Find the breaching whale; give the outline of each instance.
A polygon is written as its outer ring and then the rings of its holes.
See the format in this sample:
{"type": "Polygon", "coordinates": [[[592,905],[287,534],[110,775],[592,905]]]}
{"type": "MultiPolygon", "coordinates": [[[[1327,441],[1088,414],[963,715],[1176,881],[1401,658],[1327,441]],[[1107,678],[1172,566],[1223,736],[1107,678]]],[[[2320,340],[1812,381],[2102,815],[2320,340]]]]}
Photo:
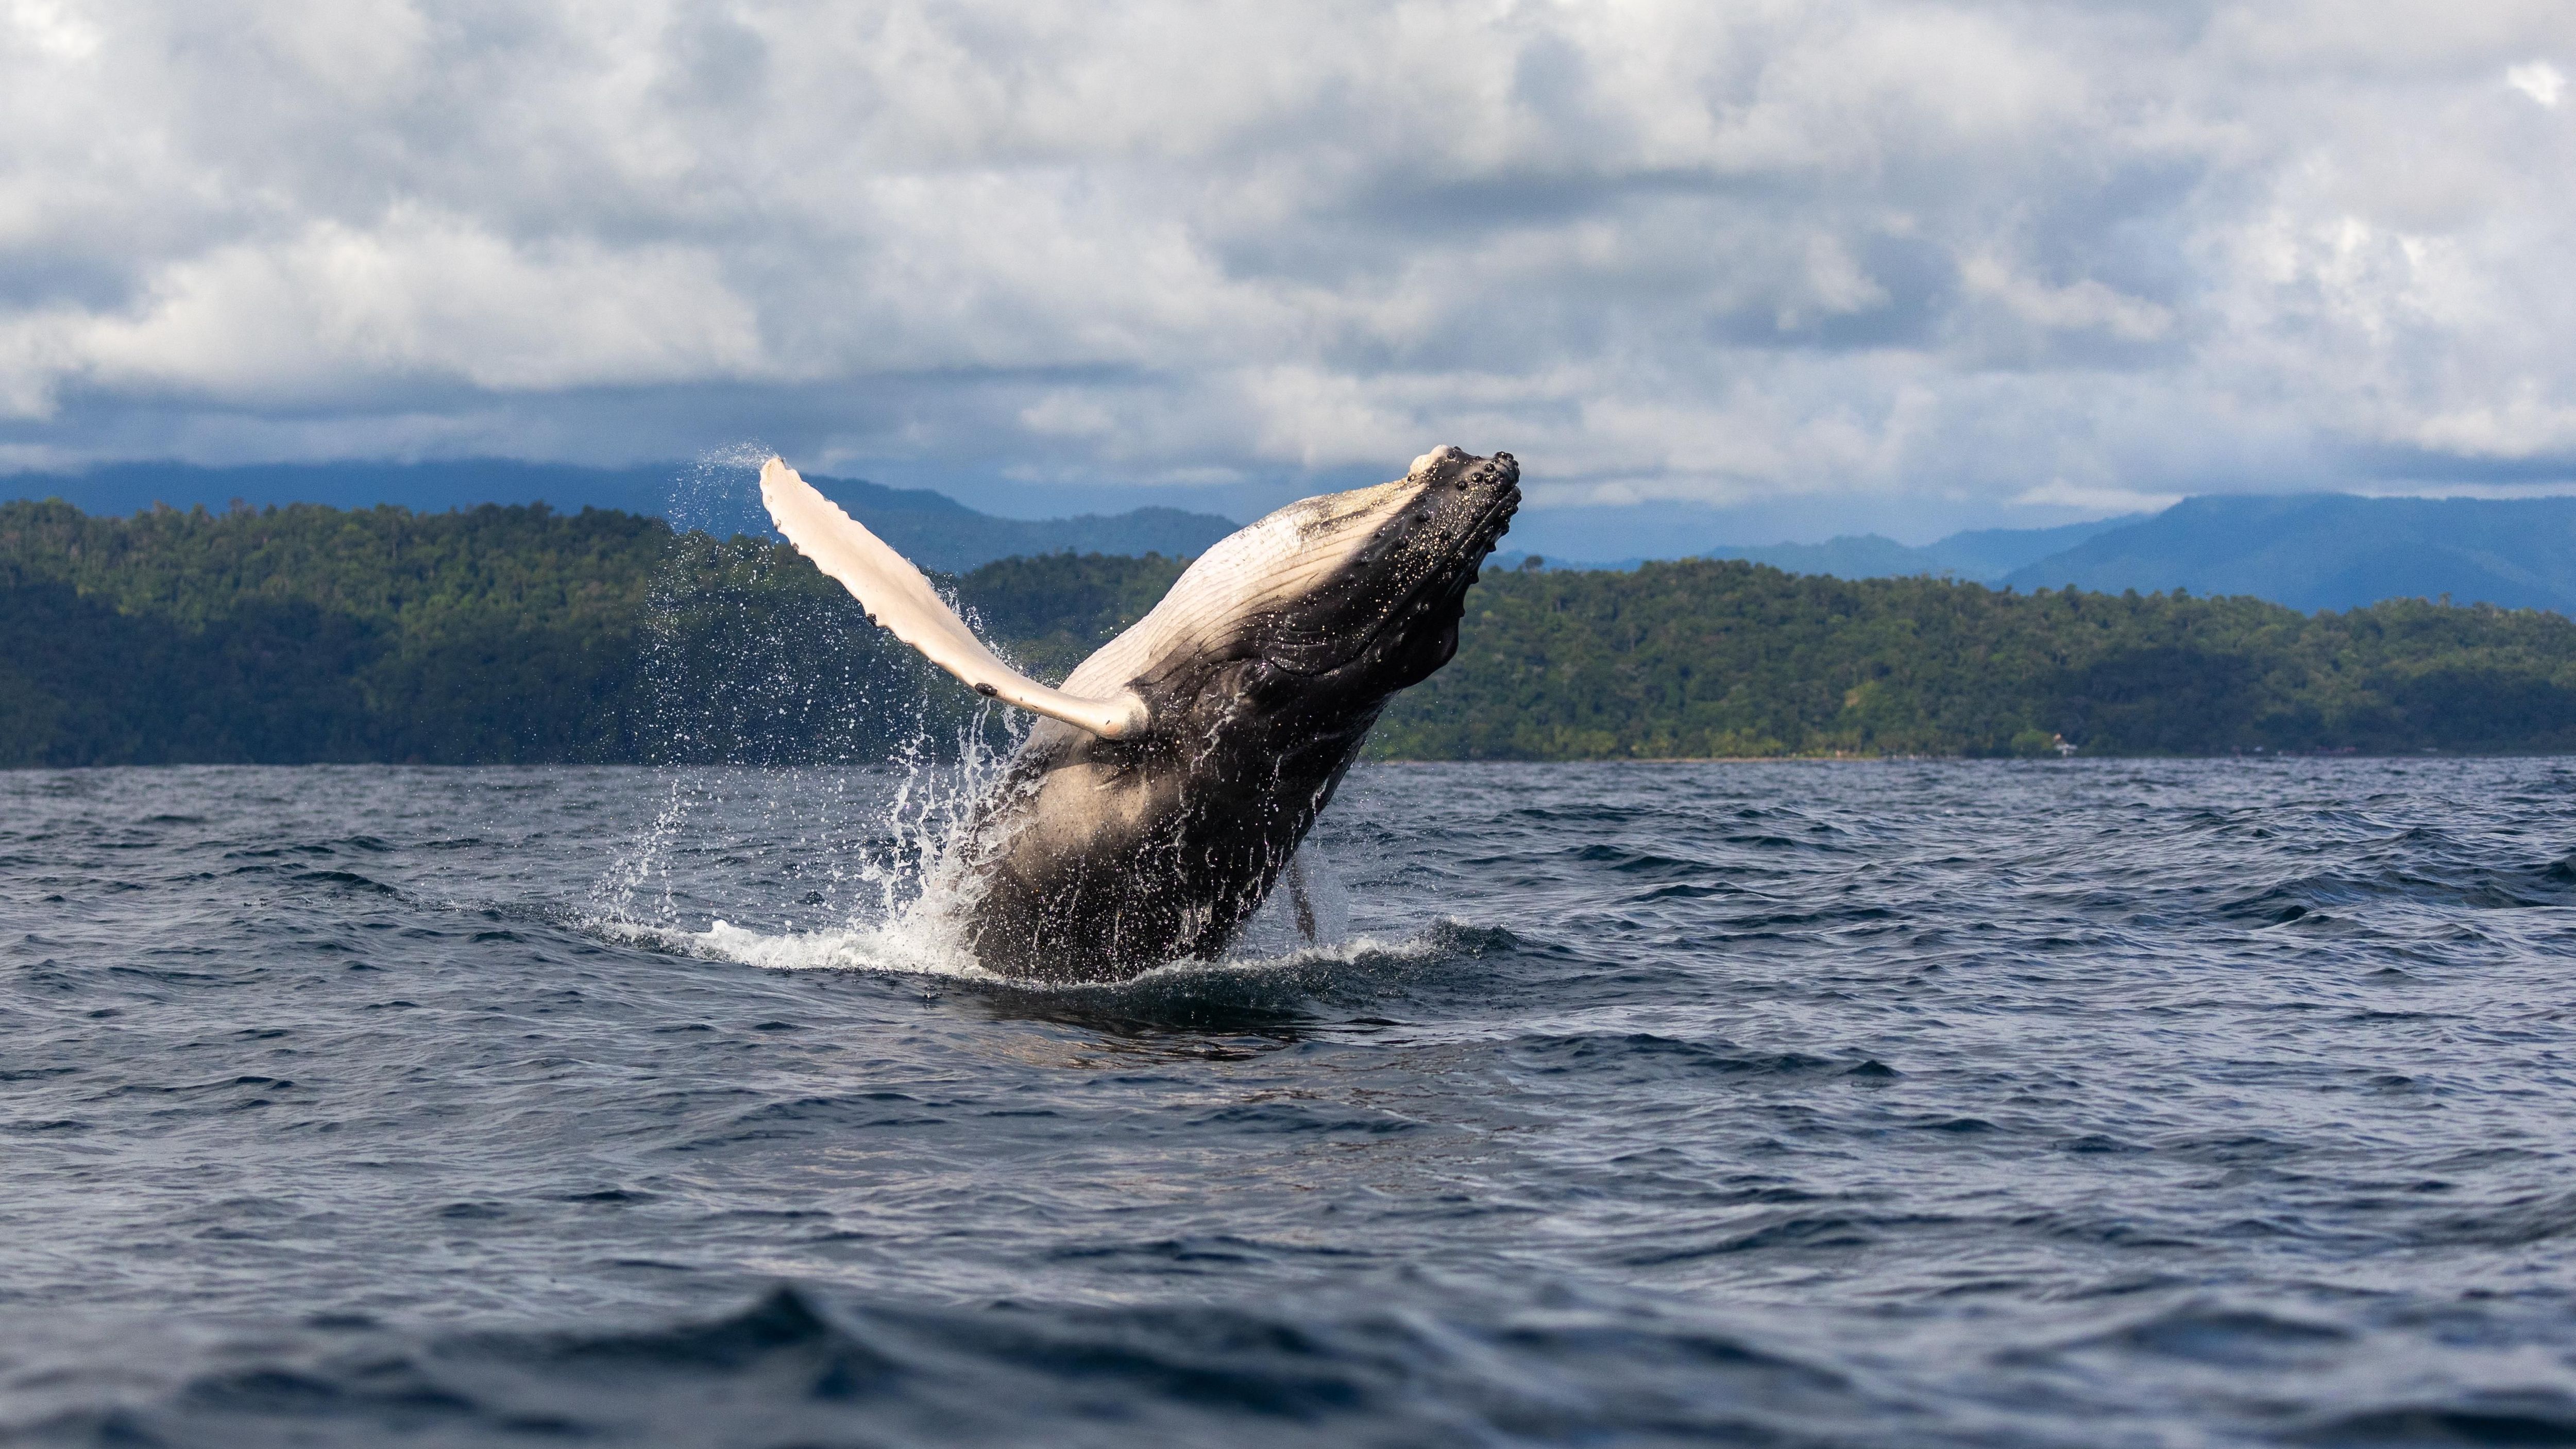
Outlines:
{"type": "Polygon", "coordinates": [[[1465,594],[1519,504],[1518,465],[1508,452],[1481,458],[1448,445],[1419,456],[1401,480],[1294,502],[1225,538],[1194,562],[1150,613],[1080,664],[1058,689],[1027,679],[988,649],[919,571],[774,457],[761,471],[762,498],[782,535],[859,600],[870,618],[975,690],[1041,716],[952,840],[937,875],[967,945],[986,970],[1049,981],[1115,981],[1178,959],[1214,959],[1268,896],[1393,693],[1428,678],[1456,652],[1465,594]]]}

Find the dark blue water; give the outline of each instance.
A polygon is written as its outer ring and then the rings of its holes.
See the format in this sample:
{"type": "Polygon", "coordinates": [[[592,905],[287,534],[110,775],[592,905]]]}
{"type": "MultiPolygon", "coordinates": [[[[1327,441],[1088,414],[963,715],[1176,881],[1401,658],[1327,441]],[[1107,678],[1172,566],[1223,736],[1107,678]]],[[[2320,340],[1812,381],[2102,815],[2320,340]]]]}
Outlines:
{"type": "Polygon", "coordinates": [[[925,775],[361,769],[107,771],[0,775],[0,1437],[33,1444],[940,1443],[2576,1444],[2576,764],[2536,761],[1379,768],[1355,776],[1318,843],[1346,922],[1328,947],[1052,993],[988,982],[880,922],[937,813],[925,775]]]}

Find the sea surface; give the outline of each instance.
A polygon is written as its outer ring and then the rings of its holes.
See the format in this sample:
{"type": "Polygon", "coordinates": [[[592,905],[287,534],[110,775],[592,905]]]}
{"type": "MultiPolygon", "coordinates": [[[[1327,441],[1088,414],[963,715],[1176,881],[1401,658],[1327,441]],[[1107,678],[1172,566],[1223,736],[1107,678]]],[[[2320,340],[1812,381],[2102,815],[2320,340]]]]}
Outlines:
{"type": "Polygon", "coordinates": [[[1320,942],[1267,920],[1240,956],[1111,988],[1033,989],[987,978],[908,931],[900,914],[960,786],[938,770],[169,769],[0,774],[0,1440],[12,1444],[2123,1445],[2576,1443],[2576,761],[2428,760],[1368,767],[1356,772],[1309,852],[1327,898],[1320,942]]]}

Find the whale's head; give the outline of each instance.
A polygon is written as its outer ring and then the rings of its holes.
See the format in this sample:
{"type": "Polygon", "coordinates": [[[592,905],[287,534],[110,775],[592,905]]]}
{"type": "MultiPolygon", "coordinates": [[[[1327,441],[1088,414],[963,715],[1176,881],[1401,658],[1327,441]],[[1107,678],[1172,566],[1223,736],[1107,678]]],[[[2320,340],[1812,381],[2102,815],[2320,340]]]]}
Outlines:
{"type": "Polygon", "coordinates": [[[1420,455],[1402,480],[1310,499],[1280,510],[1296,544],[1273,552],[1278,566],[1248,634],[1260,657],[1279,671],[1316,680],[1343,674],[1350,687],[1387,693],[1422,681],[1454,655],[1466,592],[1520,504],[1518,463],[1507,451],[1483,458],[1448,445],[1420,455]]]}
{"type": "Polygon", "coordinates": [[[1466,592],[1519,504],[1519,467],[1509,452],[1480,457],[1446,445],[1419,456],[1400,480],[1291,503],[1223,540],[1195,562],[1148,617],[1077,670],[1067,689],[1133,687],[1152,706],[1156,735],[1195,738],[1258,719],[1294,716],[1311,729],[1343,716],[1363,730],[1388,695],[1425,679],[1455,654],[1466,592]]]}

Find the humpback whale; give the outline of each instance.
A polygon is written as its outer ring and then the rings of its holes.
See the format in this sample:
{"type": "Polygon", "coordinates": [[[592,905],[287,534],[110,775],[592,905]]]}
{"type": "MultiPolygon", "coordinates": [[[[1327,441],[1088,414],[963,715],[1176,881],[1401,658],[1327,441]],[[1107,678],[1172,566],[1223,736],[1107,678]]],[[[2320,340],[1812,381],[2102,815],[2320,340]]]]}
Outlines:
{"type": "Polygon", "coordinates": [[[1152,610],[1051,687],[1025,677],[985,646],[918,570],[774,457],[761,470],[762,498],[782,535],[858,599],[870,618],[979,693],[1040,716],[945,850],[938,900],[981,965],[1000,974],[1052,982],[1118,981],[1176,959],[1215,959],[1269,894],[1338,786],[1388,699],[1442,667],[1456,652],[1465,594],[1519,504],[1518,463],[1505,451],[1483,458],[1448,445],[1420,455],[1400,480],[1293,502],[1220,541],[1192,564],[1152,610]]]}

